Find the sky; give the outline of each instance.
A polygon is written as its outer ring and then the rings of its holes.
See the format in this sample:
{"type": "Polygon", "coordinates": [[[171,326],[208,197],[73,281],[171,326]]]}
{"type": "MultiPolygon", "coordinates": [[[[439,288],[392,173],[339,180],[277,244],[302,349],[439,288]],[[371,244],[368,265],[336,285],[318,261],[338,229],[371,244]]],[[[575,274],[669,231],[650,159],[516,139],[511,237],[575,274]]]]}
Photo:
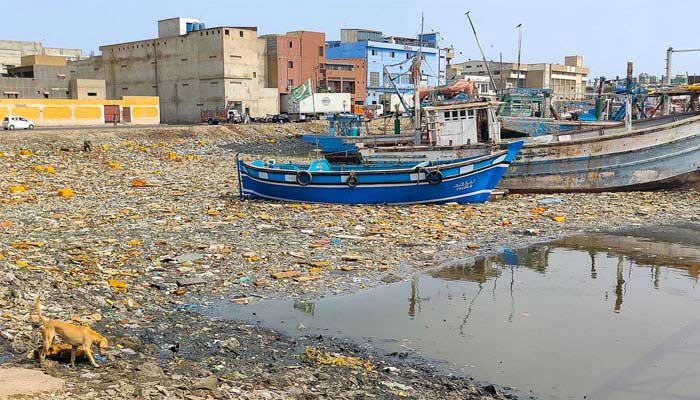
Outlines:
{"type": "MultiPolygon", "coordinates": [[[[257,26],[260,35],[298,30],[325,31],[327,40],[338,40],[340,28],[364,28],[383,31],[386,36],[414,36],[420,32],[421,12],[425,18],[425,32],[439,31],[444,39],[442,45],[456,48],[455,62],[481,58],[464,12],[469,11],[488,59],[498,60],[501,52],[505,61],[517,61],[517,25],[523,23],[522,61],[528,63],[563,63],[565,55],[583,55],[585,65],[591,69],[589,80],[602,75],[609,79],[626,74],[626,62],[633,61],[635,75],[644,72],[660,76],[665,73],[666,48],[687,49],[700,48],[700,0],[592,0],[580,1],[548,0],[462,0],[397,1],[393,0],[295,0],[249,0],[39,0],[14,1],[0,0],[0,9],[12,8],[11,18],[6,15],[0,27],[0,39],[39,41],[50,47],[81,48],[88,54],[92,51],[99,55],[99,46],[157,37],[157,20],[178,16],[199,18],[209,26],[257,26]]],[[[673,57],[673,74],[700,73],[700,52],[694,53],[676,53],[673,57]]]]}

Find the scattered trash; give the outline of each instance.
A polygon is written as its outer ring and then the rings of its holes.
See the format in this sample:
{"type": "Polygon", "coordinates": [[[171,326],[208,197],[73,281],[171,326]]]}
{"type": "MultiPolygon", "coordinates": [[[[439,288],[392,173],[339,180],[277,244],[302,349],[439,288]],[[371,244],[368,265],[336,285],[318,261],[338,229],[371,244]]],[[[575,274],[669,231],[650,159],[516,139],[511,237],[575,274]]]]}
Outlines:
{"type": "Polygon", "coordinates": [[[562,203],[562,199],[559,197],[546,197],[541,199],[537,200],[538,204],[546,205],[550,205],[562,203]]]}
{"type": "Polygon", "coordinates": [[[370,371],[374,370],[374,365],[372,362],[359,359],[360,358],[345,356],[335,353],[329,353],[315,347],[307,346],[305,351],[306,357],[310,360],[320,364],[344,367],[355,369],[364,369],[370,371]]]}

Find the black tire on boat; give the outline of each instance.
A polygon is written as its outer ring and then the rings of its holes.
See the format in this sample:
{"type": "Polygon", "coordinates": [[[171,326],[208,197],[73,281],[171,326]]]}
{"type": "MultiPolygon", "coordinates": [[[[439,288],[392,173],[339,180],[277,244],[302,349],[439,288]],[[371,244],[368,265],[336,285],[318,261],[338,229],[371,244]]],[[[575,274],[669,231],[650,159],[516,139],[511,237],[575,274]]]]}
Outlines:
{"type": "Polygon", "coordinates": [[[357,176],[353,173],[351,173],[348,177],[346,181],[346,183],[349,187],[353,188],[357,186],[358,185],[358,181],[357,176]]]}
{"type": "Polygon", "coordinates": [[[312,174],[308,171],[302,170],[304,171],[297,171],[297,174],[296,179],[297,183],[301,185],[301,186],[305,186],[312,182],[312,174]]]}
{"type": "Polygon", "coordinates": [[[430,171],[426,176],[426,180],[432,185],[437,185],[441,183],[443,179],[443,175],[441,171],[437,170],[433,170],[435,171],[430,171]]]}

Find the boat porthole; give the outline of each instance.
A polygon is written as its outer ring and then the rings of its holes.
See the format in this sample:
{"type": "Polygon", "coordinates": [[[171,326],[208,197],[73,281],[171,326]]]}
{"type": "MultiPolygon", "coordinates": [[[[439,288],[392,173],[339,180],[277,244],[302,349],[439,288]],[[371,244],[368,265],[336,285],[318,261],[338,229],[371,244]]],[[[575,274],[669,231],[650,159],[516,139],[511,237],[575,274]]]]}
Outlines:
{"type": "Polygon", "coordinates": [[[350,174],[352,175],[349,175],[346,181],[346,183],[349,187],[353,188],[357,186],[358,184],[358,180],[355,174],[350,174]]]}
{"type": "Polygon", "coordinates": [[[437,185],[441,183],[443,179],[443,175],[441,171],[437,170],[433,171],[430,171],[426,176],[427,181],[432,185],[437,185]]]}
{"type": "Polygon", "coordinates": [[[301,185],[301,186],[305,186],[312,182],[312,176],[310,172],[308,171],[298,171],[297,174],[296,179],[297,183],[301,185]]]}

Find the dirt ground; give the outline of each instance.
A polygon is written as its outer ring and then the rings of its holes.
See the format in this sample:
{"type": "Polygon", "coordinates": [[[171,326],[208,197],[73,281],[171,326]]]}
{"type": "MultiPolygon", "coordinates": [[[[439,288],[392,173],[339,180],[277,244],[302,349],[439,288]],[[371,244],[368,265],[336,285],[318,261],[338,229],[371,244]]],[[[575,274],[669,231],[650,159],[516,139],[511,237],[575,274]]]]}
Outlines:
{"type": "Polygon", "coordinates": [[[197,308],[203,299],[215,297],[242,303],[270,298],[305,299],[354,292],[400,280],[458,259],[548,240],[583,230],[605,230],[622,226],[699,221],[700,198],[694,189],[637,193],[539,195],[495,197],[485,204],[393,207],[290,204],[238,199],[235,157],[307,159],[316,154],[299,140],[300,133],[325,129],[321,122],[305,124],[161,127],[137,129],[89,129],[0,132],[0,361],[4,365],[40,369],[66,381],[65,390],[51,398],[315,398],[484,398],[515,397],[505,389],[473,382],[468,378],[441,375],[413,356],[372,353],[357,344],[324,337],[287,338],[263,328],[204,317],[197,308]],[[109,338],[111,348],[101,357],[99,370],[81,362],[76,370],[66,368],[64,359],[40,367],[32,355],[39,343],[36,320],[31,317],[32,302],[40,294],[46,316],[89,325],[109,338]],[[90,141],[90,151],[84,151],[84,141],[90,141]]]}

